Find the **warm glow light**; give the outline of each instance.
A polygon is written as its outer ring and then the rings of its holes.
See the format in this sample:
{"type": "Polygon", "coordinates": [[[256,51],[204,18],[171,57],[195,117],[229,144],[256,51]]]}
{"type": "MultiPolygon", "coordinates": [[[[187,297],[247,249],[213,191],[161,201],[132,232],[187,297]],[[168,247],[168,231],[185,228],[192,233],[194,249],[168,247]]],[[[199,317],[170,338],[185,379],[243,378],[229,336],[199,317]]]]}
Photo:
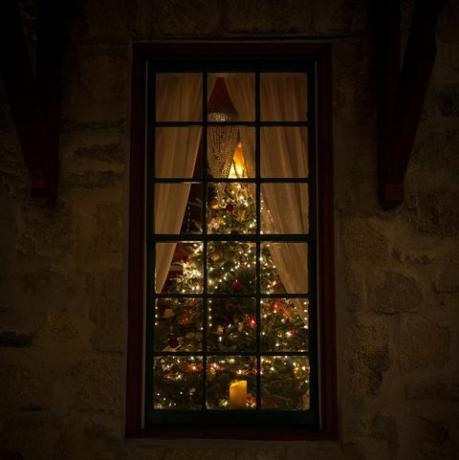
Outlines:
{"type": "Polygon", "coordinates": [[[245,161],[243,154],[242,144],[243,143],[239,142],[236,147],[233,157],[231,166],[228,178],[247,178],[246,166],[245,161]]]}
{"type": "Polygon", "coordinates": [[[231,409],[243,409],[246,407],[247,391],[247,380],[238,380],[230,383],[229,394],[229,403],[231,409]]]}

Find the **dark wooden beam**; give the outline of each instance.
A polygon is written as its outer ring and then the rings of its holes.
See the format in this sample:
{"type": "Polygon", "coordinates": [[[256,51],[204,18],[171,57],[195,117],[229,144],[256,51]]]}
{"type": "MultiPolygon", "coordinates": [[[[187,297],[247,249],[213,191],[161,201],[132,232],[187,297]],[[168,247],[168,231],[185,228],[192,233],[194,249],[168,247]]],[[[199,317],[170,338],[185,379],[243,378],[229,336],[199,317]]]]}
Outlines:
{"type": "Polygon", "coordinates": [[[32,65],[32,61],[28,51],[19,9],[16,0],[2,0],[0,13],[2,52],[0,70],[9,101],[26,166],[30,175],[30,187],[31,195],[34,199],[50,204],[55,203],[57,195],[59,146],[59,127],[61,75],[64,41],[64,18],[62,2],[55,0],[39,0],[38,5],[36,70],[32,65]]]}
{"type": "MultiPolygon", "coordinates": [[[[399,2],[392,0],[380,7],[386,12],[380,19],[380,29],[379,50],[382,64],[387,66],[387,76],[381,75],[379,111],[380,115],[379,189],[380,201],[382,209],[393,209],[404,200],[404,180],[414,143],[416,133],[436,54],[436,45],[435,34],[438,15],[446,0],[417,0],[400,78],[395,79],[398,72],[395,68],[400,53],[398,24],[400,19],[399,2]],[[387,40],[387,48],[383,49],[385,40],[387,40]],[[396,90],[393,83],[398,79],[396,90]]],[[[384,75],[384,68],[380,67],[380,73],[384,75]]]]}

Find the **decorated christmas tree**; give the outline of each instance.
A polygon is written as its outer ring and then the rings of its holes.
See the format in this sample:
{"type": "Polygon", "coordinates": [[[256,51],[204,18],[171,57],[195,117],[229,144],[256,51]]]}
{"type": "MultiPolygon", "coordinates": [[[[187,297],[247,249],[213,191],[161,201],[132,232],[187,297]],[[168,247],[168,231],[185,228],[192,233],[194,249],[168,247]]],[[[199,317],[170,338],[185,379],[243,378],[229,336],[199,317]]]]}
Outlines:
{"type": "MultiPolygon", "coordinates": [[[[207,260],[203,261],[203,243],[179,243],[163,292],[190,294],[202,294],[203,264],[207,264],[208,294],[216,295],[208,299],[207,332],[206,407],[212,409],[238,408],[249,409],[256,407],[257,362],[256,357],[257,338],[256,289],[256,246],[254,242],[238,241],[210,241],[207,246],[207,260]],[[236,405],[237,397],[230,394],[238,391],[236,385],[243,385],[244,400],[236,405]],[[212,352],[234,352],[234,355],[212,355],[212,352]]],[[[284,352],[300,352],[308,350],[307,300],[303,298],[286,298],[284,287],[271,255],[269,243],[262,243],[260,251],[260,292],[271,296],[262,298],[260,306],[261,390],[261,407],[268,409],[301,410],[309,407],[309,364],[306,356],[285,356],[284,352]],[[272,354],[263,357],[263,352],[272,354]]],[[[154,348],[158,352],[196,352],[195,356],[165,356],[155,358],[155,409],[201,409],[203,396],[203,359],[200,353],[203,347],[203,317],[205,309],[201,297],[171,298],[158,299],[155,317],[154,348]]],[[[229,182],[210,188],[208,193],[207,230],[208,234],[253,234],[256,230],[255,185],[247,182],[229,182]]],[[[238,143],[229,177],[237,178],[245,177],[242,146],[238,143]]],[[[200,230],[199,220],[193,220],[196,230],[200,230]]],[[[191,197],[192,204],[200,205],[200,201],[191,197]]]]}

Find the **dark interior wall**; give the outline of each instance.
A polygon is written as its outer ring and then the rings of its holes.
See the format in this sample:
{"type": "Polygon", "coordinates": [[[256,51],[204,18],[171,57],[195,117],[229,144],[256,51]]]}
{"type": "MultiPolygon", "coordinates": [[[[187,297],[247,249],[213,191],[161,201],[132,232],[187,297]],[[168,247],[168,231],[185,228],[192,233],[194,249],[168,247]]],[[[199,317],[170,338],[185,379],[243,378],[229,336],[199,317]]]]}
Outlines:
{"type": "MultiPolygon", "coordinates": [[[[26,460],[198,459],[228,459],[293,460],[298,458],[331,459],[367,459],[456,458],[459,450],[459,248],[457,243],[459,220],[459,4],[450,0],[442,11],[438,28],[438,53],[406,181],[406,202],[395,211],[383,212],[377,202],[377,137],[375,67],[372,13],[375,2],[360,0],[285,1],[199,0],[88,0],[78,3],[69,48],[65,57],[59,198],[56,208],[41,208],[30,203],[28,180],[4,89],[0,93],[0,250],[0,452],[19,452],[26,460]],[[337,314],[340,441],[285,443],[124,440],[123,417],[126,346],[126,292],[131,42],[135,40],[216,37],[251,37],[255,36],[319,37],[333,44],[333,67],[337,314]]],[[[412,10],[412,2],[402,2],[404,39],[412,10]]]]}

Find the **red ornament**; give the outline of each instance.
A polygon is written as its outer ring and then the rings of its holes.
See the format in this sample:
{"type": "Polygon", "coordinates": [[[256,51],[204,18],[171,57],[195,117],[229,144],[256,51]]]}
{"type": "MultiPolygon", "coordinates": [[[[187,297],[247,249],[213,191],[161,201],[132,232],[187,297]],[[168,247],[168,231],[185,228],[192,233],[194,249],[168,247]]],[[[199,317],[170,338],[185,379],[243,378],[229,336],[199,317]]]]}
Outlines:
{"type": "Polygon", "coordinates": [[[182,326],[190,325],[193,322],[194,318],[193,314],[190,312],[185,312],[181,314],[177,319],[178,324],[182,326]]]}
{"type": "Polygon", "coordinates": [[[256,326],[256,319],[252,317],[248,319],[248,325],[253,328],[257,327],[256,326]]]}
{"type": "Polygon", "coordinates": [[[227,212],[231,213],[231,211],[232,213],[234,209],[234,205],[229,203],[230,204],[227,204],[226,208],[225,208],[227,212]]]}
{"type": "Polygon", "coordinates": [[[238,279],[234,279],[236,280],[233,280],[232,285],[232,289],[236,291],[240,290],[242,287],[242,286],[239,280],[238,279]]]}
{"type": "Polygon", "coordinates": [[[174,349],[178,347],[179,345],[179,340],[175,337],[171,338],[170,338],[168,342],[169,346],[174,349]]]}

